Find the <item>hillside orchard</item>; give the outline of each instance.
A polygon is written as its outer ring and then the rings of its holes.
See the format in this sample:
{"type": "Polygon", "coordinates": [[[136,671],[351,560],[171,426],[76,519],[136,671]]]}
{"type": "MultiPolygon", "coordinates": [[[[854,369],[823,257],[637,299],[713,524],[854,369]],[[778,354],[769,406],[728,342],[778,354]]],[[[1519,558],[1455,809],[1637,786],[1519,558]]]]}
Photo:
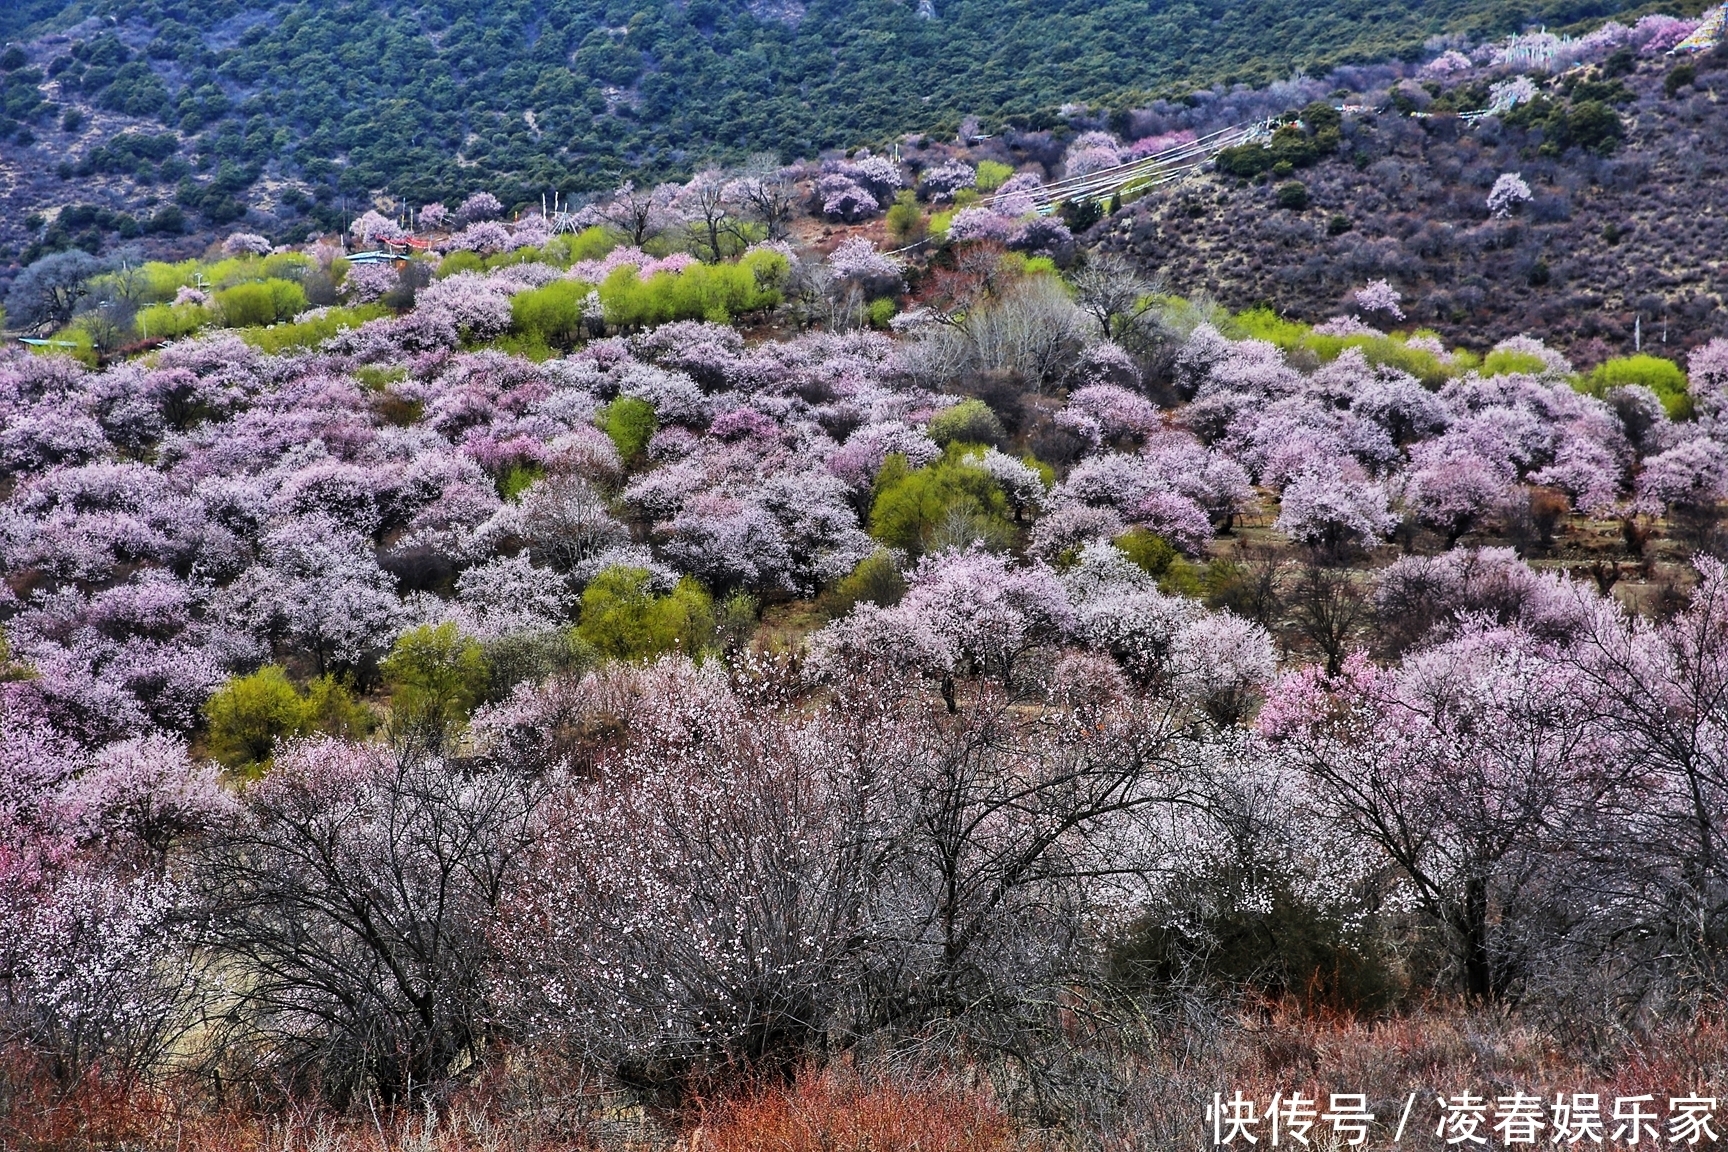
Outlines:
{"type": "MultiPolygon", "coordinates": [[[[181,263],[48,253],[13,282],[7,320],[49,340],[0,357],[0,1120],[18,1148],[707,1148],[1203,1147],[1203,1108],[1221,1088],[1366,1093],[1387,1110],[1420,1087],[1687,1092],[1728,1070],[1722,1015],[1728,927],[1728,340],[1703,333],[1579,361],[1532,333],[1461,346],[1418,324],[1434,305],[1409,279],[1367,274],[1314,301],[1319,323],[1172,294],[1152,271],[1033,210],[1034,174],[954,156],[920,169],[862,151],[810,165],[765,164],[615,192],[552,220],[482,192],[350,221],[362,258],[329,236],[290,246],[242,230],[181,263]]],[[[1472,211],[1504,222],[1536,207],[1532,167],[1481,179],[1472,211]]],[[[1345,137],[1319,110],[1273,135],[1282,160],[1345,137]]],[[[1071,173],[1132,159],[1137,145],[1101,130],[1073,141],[1071,173]]],[[[1430,66],[1453,80],[1494,63],[1453,53],[1430,66]]],[[[1678,30],[1640,23],[1634,48],[1678,30]]]]}
{"type": "MultiPolygon", "coordinates": [[[[4,683],[0,697],[0,970],[12,1110],[32,1095],[159,1091],[400,1108],[524,1052],[666,1099],[736,1076],[916,1046],[929,1060],[980,1059],[1012,1116],[1097,1132],[1094,1108],[1133,1071],[1086,1054],[1159,1042],[1131,1022],[1186,995],[1221,1004],[1243,994],[1361,1013],[1405,1011],[1434,993],[1556,1018],[1584,1005],[1625,1004],[1627,1028],[1710,1010],[1728,933],[1718,829],[1728,802],[1728,596],[1720,509],[1728,491],[1728,342],[1704,344],[1681,365],[1644,355],[1583,372],[1529,336],[1474,357],[1424,334],[1381,332],[1407,304],[1386,282],[1360,286],[1354,313],[1318,329],[1114,287],[1108,259],[1069,272],[986,239],[954,241],[896,335],[856,326],[855,300],[898,290],[903,266],[854,239],[820,265],[769,244],[717,264],[648,258],[617,239],[602,253],[549,242],[515,260],[451,259],[401,307],[352,312],[353,327],[221,327],[240,306],[217,274],[163,309],[210,310],[187,335],[136,358],[8,353],[0,366],[4,683]],[[707,309],[781,325],[770,338],[680,313],[684,280],[707,309]],[[1097,1031],[1077,1036],[1056,1004],[1086,1005],[1097,1031]]],[[[333,254],[258,255],[238,237],[228,269],[275,266],[341,282],[333,254]]],[[[187,269],[145,268],[163,296],[187,269]]]]}

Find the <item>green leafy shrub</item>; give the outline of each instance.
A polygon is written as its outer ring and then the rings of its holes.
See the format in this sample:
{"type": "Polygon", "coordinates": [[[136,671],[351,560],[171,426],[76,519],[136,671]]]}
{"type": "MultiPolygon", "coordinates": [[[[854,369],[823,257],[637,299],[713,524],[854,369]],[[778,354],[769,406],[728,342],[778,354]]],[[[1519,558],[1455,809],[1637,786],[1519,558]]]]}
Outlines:
{"type": "Polygon", "coordinates": [[[1546,363],[1541,357],[1531,353],[1507,349],[1497,349],[1488,353],[1484,358],[1482,364],[1483,375],[1495,376],[1521,374],[1532,375],[1542,375],[1547,369],[1546,363]]]}
{"type": "Polygon", "coordinates": [[[541,249],[541,260],[566,267],[578,261],[600,259],[609,253],[621,243],[621,237],[615,232],[603,226],[593,226],[579,233],[556,236],[541,249]]]}
{"type": "Polygon", "coordinates": [[[35,678],[35,672],[27,663],[14,661],[10,643],[4,631],[0,629],[0,683],[23,681],[35,678]]]}
{"type": "Polygon", "coordinates": [[[729,654],[748,648],[760,619],[761,603],[756,597],[743,590],[737,590],[730,594],[717,606],[715,624],[715,640],[718,647],[729,654]]]}
{"type": "Polygon", "coordinates": [[[930,420],[927,433],[939,445],[946,446],[951,443],[999,445],[1006,439],[1006,432],[999,419],[986,403],[977,398],[968,398],[960,403],[940,411],[930,420]]]}
{"type": "Polygon", "coordinates": [[[1290,181],[1280,186],[1277,191],[1277,202],[1280,208],[1288,210],[1301,210],[1307,207],[1309,200],[1309,193],[1307,187],[1299,181],[1290,181]]]}
{"type": "Polygon", "coordinates": [[[870,517],[870,535],[890,546],[918,553],[935,543],[938,533],[958,518],[965,518],[970,529],[981,533],[992,543],[1013,539],[1008,502],[992,475],[968,459],[957,443],[949,446],[943,458],[925,467],[910,471],[903,456],[891,456],[878,474],[870,517]]]}
{"type": "Polygon", "coordinates": [[[353,369],[350,374],[370,391],[381,391],[389,385],[407,379],[407,369],[400,366],[362,365],[353,369]]]}
{"type": "Polygon", "coordinates": [[[1412,347],[1409,342],[1414,337],[1432,337],[1433,332],[1421,331],[1410,334],[1331,336],[1315,333],[1311,326],[1283,318],[1266,308],[1246,310],[1230,318],[1224,326],[1232,336],[1262,339],[1277,346],[1285,352],[1306,351],[1323,362],[1330,362],[1348,348],[1359,348],[1371,365],[1392,367],[1411,374],[1430,387],[1437,387],[1448,379],[1477,365],[1474,355],[1455,349],[1445,360],[1426,347],[1412,347]]]}
{"type": "Polygon", "coordinates": [[[834,617],[844,616],[860,603],[870,603],[882,607],[892,606],[902,599],[907,589],[906,581],[892,552],[884,547],[878,547],[835,585],[826,603],[827,612],[834,617]]]}
{"type": "Polygon", "coordinates": [[[370,734],[377,722],[371,708],[356,697],[349,681],[327,674],[314,679],[308,686],[305,695],[306,707],[314,729],[333,736],[349,739],[361,739],[370,734]]]}
{"type": "Polygon", "coordinates": [[[1628,357],[1610,359],[1590,372],[1584,379],[1583,389],[1593,395],[1602,396],[1614,387],[1641,386],[1651,389],[1659,398],[1671,419],[1689,419],[1692,414],[1692,404],[1685,374],[1675,362],[1648,354],[1638,354],[1628,357]]]}
{"type": "Polygon", "coordinates": [[[1128,558],[1154,578],[1159,578],[1165,575],[1179,556],[1177,550],[1162,537],[1143,528],[1133,528],[1117,537],[1113,542],[1128,558]]]}
{"type": "Polygon", "coordinates": [[[606,323],[626,329],[647,328],[679,320],[704,320],[728,324],[734,317],[773,308],[780,303],[790,268],[785,256],[767,249],[749,253],[734,264],[694,264],[680,272],[659,272],[643,280],[633,266],[618,268],[598,288],[606,323]]]}
{"type": "Polygon", "coordinates": [[[696,581],[688,577],[681,579],[671,593],[659,597],[652,593],[649,573],[644,569],[618,566],[599,573],[583,592],[577,633],[580,638],[604,656],[622,660],[642,660],[675,651],[698,657],[707,647],[714,636],[715,620],[712,600],[696,581]]]}
{"type": "Polygon", "coordinates": [[[482,272],[485,268],[485,262],[479,253],[467,249],[451,252],[441,260],[435,274],[436,278],[442,279],[463,272],[482,272]]]}
{"type": "Polygon", "coordinates": [[[525,681],[542,682],[554,674],[579,677],[599,662],[600,654],[572,629],[560,629],[508,634],[486,642],[483,649],[490,676],[485,699],[494,702],[507,698],[517,685],[525,681]]]}
{"type": "Polygon", "coordinates": [[[657,417],[653,406],[641,398],[620,396],[611,401],[599,414],[599,424],[616,446],[622,459],[628,464],[640,460],[658,427],[657,417]]]}
{"type": "Polygon", "coordinates": [[[976,170],[976,187],[979,192],[987,194],[995,191],[1014,175],[1014,170],[1010,165],[996,161],[984,160],[979,163],[976,170]]]}
{"type": "Polygon", "coordinates": [[[297,282],[275,279],[237,284],[214,292],[213,297],[214,310],[225,326],[237,328],[259,326],[290,320],[307,306],[304,290],[297,282]]]}
{"type": "Polygon", "coordinates": [[[557,348],[573,347],[581,338],[584,300],[592,289],[589,285],[569,280],[557,280],[538,288],[517,294],[511,301],[512,323],[515,330],[557,348]]]}
{"type": "Polygon", "coordinates": [[[530,463],[519,463],[507,467],[497,477],[496,486],[501,498],[507,500],[514,499],[545,476],[545,470],[541,465],[530,463]]]}
{"type": "Polygon", "coordinates": [[[280,740],[312,731],[314,713],[279,666],[269,665],[249,675],[231,678],[213,693],[204,707],[207,724],[207,746],[210,756],[231,770],[252,773],[268,765],[280,740]]]}
{"type": "Polygon", "coordinates": [[[1515,108],[1505,116],[1506,123],[1516,127],[1542,130],[1544,137],[1540,150],[1543,155],[1558,156],[1575,147],[1603,155],[1613,152],[1624,136],[1625,126],[1618,112],[1602,99],[1582,99],[1572,103],[1557,101],[1544,96],[1515,108]]]}
{"type": "Polygon", "coordinates": [[[241,339],[264,352],[276,354],[292,349],[315,347],[344,330],[358,327],[370,320],[391,315],[390,308],[381,304],[367,304],[348,308],[331,308],[318,318],[270,327],[243,329],[238,334],[241,339]]]}
{"type": "Polygon", "coordinates": [[[1604,156],[1615,150],[1625,133],[1624,122],[1614,108],[1601,100],[1584,100],[1573,105],[1553,127],[1553,139],[1545,144],[1543,148],[1562,153],[1572,147],[1578,147],[1604,156]]]}
{"type": "Polygon", "coordinates": [[[1267,144],[1249,143],[1222,150],[1214,160],[1218,171],[1243,179],[1251,179],[1263,173],[1276,172],[1286,174],[1292,170],[1309,166],[1337,149],[1340,142],[1341,115],[1329,105],[1317,101],[1303,110],[1301,123],[1287,123],[1276,129],[1267,144]]]}
{"type": "Polygon", "coordinates": [[[1681,89],[1692,85],[1696,77],[1695,65],[1689,61],[1678,64],[1665,75],[1663,86],[1665,95],[1671,100],[1675,98],[1681,89]]]}
{"type": "Polygon", "coordinates": [[[140,336],[176,339],[190,334],[211,324],[215,318],[210,309],[200,305],[189,304],[153,304],[140,309],[135,323],[140,336]]]}
{"type": "Polygon", "coordinates": [[[453,622],[435,626],[423,625],[400,636],[379,668],[390,691],[391,727],[397,737],[432,747],[445,747],[465,723],[473,708],[483,699],[489,684],[489,672],[481,643],[460,633],[453,622]]]}

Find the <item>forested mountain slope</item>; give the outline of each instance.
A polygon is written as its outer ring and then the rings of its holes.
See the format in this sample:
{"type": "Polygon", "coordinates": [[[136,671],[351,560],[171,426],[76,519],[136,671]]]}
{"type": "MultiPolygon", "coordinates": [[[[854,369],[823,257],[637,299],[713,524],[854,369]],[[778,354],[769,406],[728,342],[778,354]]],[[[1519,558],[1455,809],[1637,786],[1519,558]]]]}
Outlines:
{"type": "Polygon", "coordinates": [[[1450,112],[1485,102],[1479,89],[1399,82],[1366,99],[1386,106],[1381,114],[1343,117],[1339,147],[1308,167],[1244,180],[1224,171],[1131,206],[1098,227],[1098,239],[1164,275],[1175,291],[1212,294],[1232,308],[1268,304],[1285,316],[1320,322],[1362,281],[1386,276],[1412,296],[1410,320],[1457,340],[1487,343],[1534,331],[1589,363],[1637,345],[1671,355],[1716,333],[1728,278],[1728,51],[1691,59],[1631,55],[1554,84],[1550,98],[1473,126],[1450,112]],[[1557,123],[1606,111],[1607,134],[1589,147],[1557,138],[1557,123]],[[1488,204],[1491,191],[1509,173],[1522,182],[1530,197],[1496,215],[1488,204]]]}
{"type": "Polygon", "coordinates": [[[1718,213],[1708,209],[1723,168],[1719,70],[1708,64],[1670,91],[1663,52],[1627,53],[1605,100],[1554,92],[1561,105],[1596,104],[1620,126],[1601,146],[1564,148],[1515,116],[1470,130],[1455,116],[1411,117],[1441,96],[1434,112],[1461,112],[1486,100],[1493,66],[1468,83],[1423,79],[1440,47],[1533,19],[1590,20],[1624,5],[1472,3],[1448,8],[1415,0],[1358,13],[1345,4],[1259,0],[1249,5],[896,3],[650,4],[643,0],[488,5],[208,4],[92,2],[9,6],[0,29],[25,29],[0,55],[0,284],[39,257],[74,246],[106,256],[193,256],[237,225],[281,244],[342,230],[370,206],[394,212],[488,188],[510,209],[537,207],[546,193],[582,196],[764,152],[787,162],[893,141],[915,173],[943,161],[962,126],[968,155],[1047,180],[1074,170],[1075,145],[1106,129],[1123,149],[1339,100],[1379,112],[1345,119],[1343,144],[1303,169],[1303,204],[1279,207],[1283,175],[1151,197],[1108,233],[1185,293],[1212,291],[1233,308],[1264,302],[1313,321],[1363,278],[1384,276],[1421,291],[1422,320],[1455,339],[1500,338],[1540,325],[1570,348],[1600,336],[1617,351],[1641,321],[1695,344],[1720,287],[1718,213]],[[1537,199],[1513,221],[1484,223],[1486,186],[1512,170],[1533,181],[1537,199]],[[1299,67],[1313,75],[1246,86],[1299,67]]]}
{"type": "MultiPolygon", "coordinates": [[[[1497,34],[1535,23],[1565,24],[1637,9],[1623,0],[1496,0],[1297,3],[1293,0],[1181,3],[1164,0],[1006,0],[818,0],[814,3],[623,0],[516,0],[506,3],[360,4],[329,0],[188,3],[184,0],[95,0],[77,5],[8,5],[0,35],[17,35],[32,16],[69,38],[31,39],[28,55],[47,74],[47,99],[155,118],[196,142],[190,150],[248,166],[334,177],[349,191],[385,187],[419,200],[471,189],[472,165],[537,186],[609,187],[622,172],[678,168],[715,151],[773,150],[792,157],[931,128],[952,131],[964,116],[1050,123],[1056,107],[1077,100],[1119,107],[1220,82],[1261,83],[1303,69],[1410,54],[1437,33],[1497,34]]],[[[27,99],[7,98],[9,128],[33,122],[27,99]]]]}

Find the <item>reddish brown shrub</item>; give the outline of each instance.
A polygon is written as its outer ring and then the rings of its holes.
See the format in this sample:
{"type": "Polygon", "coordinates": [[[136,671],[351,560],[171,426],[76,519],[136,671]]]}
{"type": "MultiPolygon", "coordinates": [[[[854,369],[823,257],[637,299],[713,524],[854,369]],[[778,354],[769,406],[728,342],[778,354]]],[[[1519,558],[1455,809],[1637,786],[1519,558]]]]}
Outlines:
{"type": "Polygon", "coordinates": [[[686,1140],[689,1152],[826,1152],[843,1149],[918,1149],[922,1152],[991,1152],[1021,1147],[1007,1118],[989,1096],[951,1084],[864,1083],[842,1070],[803,1075],[791,1087],[777,1087],[704,1107],[686,1140]]]}

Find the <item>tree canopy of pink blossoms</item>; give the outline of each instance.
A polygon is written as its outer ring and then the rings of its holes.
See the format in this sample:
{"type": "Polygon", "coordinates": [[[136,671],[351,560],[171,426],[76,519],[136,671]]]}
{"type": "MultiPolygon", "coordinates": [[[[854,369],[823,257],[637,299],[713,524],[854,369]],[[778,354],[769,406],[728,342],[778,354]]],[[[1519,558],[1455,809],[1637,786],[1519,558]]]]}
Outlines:
{"type": "Polygon", "coordinates": [[[269,240],[258,234],[241,232],[232,234],[223,241],[222,249],[225,253],[231,255],[268,255],[273,250],[269,240]]]}
{"type": "Polygon", "coordinates": [[[466,224],[495,219],[503,213],[503,204],[491,192],[479,191],[469,196],[457,209],[455,213],[456,218],[466,224]]]}
{"type": "Polygon", "coordinates": [[[1064,161],[1064,174],[1069,177],[1085,175],[1116,166],[1123,161],[1122,145],[1114,136],[1107,132],[1091,131],[1078,135],[1068,149],[1064,161]]]}
{"type": "Polygon", "coordinates": [[[1691,352],[1688,361],[1688,388],[1702,415],[1718,418],[1728,412],[1728,340],[1718,337],[1691,352]]]}
{"type": "Polygon", "coordinates": [[[510,230],[498,222],[489,220],[471,223],[450,237],[445,246],[452,250],[466,250],[486,254],[502,252],[510,247],[512,238],[510,230]]]}
{"type": "Polygon", "coordinates": [[[1353,298],[1358,307],[1367,313],[1384,315],[1396,321],[1404,319],[1405,315],[1401,306],[1402,296],[1386,279],[1380,279],[1373,282],[1355,292],[1353,298]]]}
{"type": "Polygon", "coordinates": [[[1346,545],[1375,541],[1386,537],[1398,520],[1390,510],[1384,487],[1364,476],[1359,469],[1349,469],[1331,462],[1304,469],[1284,488],[1275,527],[1293,539],[1332,551],[1346,545]]]}
{"type": "Polygon", "coordinates": [[[1534,197],[1532,192],[1520,173],[1501,173],[1496,180],[1487,197],[1487,207],[1491,216],[1495,218],[1505,218],[1521,205],[1530,201],[1534,197]]]}
{"type": "Polygon", "coordinates": [[[877,251],[866,237],[853,237],[843,241],[828,255],[827,263],[837,276],[869,285],[893,284],[898,285],[902,282],[903,270],[899,262],[891,256],[877,251]]]}
{"type": "Polygon", "coordinates": [[[379,242],[392,242],[400,240],[405,236],[405,232],[394,219],[386,217],[374,210],[370,209],[354,220],[350,227],[351,232],[361,244],[369,246],[379,242]]]}
{"type": "Polygon", "coordinates": [[[1449,78],[1462,75],[1471,71],[1474,66],[1468,56],[1453,49],[1448,49],[1433,60],[1423,66],[1422,75],[1440,78],[1449,78]]]}
{"type": "Polygon", "coordinates": [[[938,202],[951,201],[961,189],[975,187],[977,182],[976,171],[972,166],[955,158],[927,171],[920,182],[920,188],[930,200],[938,202]]]}
{"type": "Polygon", "coordinates": [[[983,205],[972,205],[956,211],[949,223],[948,238],[955,243],[971,241],[993,241],[1006,243],[1016,230],[1015,221],[990,207],[983,205]]]}

